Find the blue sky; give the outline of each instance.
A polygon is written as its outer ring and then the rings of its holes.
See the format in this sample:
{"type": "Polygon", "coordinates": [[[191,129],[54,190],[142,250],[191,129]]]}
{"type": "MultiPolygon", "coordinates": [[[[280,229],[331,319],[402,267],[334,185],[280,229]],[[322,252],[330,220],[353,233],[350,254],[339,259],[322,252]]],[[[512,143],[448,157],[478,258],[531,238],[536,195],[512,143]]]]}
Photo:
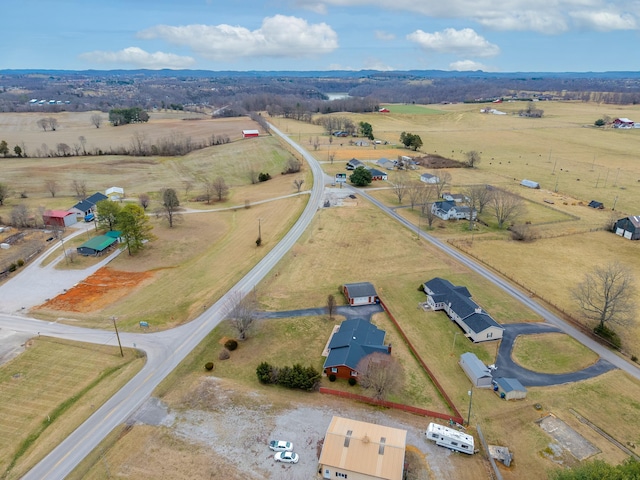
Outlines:
{"type": "Polygon", "coordinates": [[[224,70],[407,70],[411,69],[478,70],[501,72],[529,71],[534,72],[640,70],[640,0],[336,0],[2,0],[3,38],[0,42],[0,69],[117,69],[158,68],[224,70]]]}

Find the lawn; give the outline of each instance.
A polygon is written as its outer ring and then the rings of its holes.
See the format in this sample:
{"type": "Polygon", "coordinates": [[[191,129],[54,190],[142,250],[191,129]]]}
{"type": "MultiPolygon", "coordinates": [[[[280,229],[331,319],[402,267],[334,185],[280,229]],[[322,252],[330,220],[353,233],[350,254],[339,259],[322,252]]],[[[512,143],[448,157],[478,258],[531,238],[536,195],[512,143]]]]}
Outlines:
{"type": "Polygon", "coordinates": [[[132,350],[125,350],[125,357],[121,358],[118,348],[84,344],[44,337],[38,337],[29,341],[26,351],[11,361],[0,367],[0,468],[2,478],[17,479],[40,460],[138,372],[145,360],[132,350]]]}
{"type": "Polygon", "coordinates": [[[516,339],[512,355],[516,363],[530,370],[552,374],[559,374],[572,372],[583,369],[595,363],[598,359],[597,355],[572,338],[565,334],[548,333],[546,334],[521,336],[516,339]]]}

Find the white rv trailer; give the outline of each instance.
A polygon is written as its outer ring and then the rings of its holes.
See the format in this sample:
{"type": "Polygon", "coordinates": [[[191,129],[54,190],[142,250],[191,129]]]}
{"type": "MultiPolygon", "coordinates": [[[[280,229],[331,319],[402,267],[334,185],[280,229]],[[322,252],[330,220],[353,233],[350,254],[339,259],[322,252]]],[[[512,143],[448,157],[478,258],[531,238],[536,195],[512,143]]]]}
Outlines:
{"type": "Polygon", "coordinates": [[[461,432],[435,423],[430,423],[425,434],[429,440],[435,441],[437,445],[468,454],[474,454],[474,440],[473,436],[461,432]]]}

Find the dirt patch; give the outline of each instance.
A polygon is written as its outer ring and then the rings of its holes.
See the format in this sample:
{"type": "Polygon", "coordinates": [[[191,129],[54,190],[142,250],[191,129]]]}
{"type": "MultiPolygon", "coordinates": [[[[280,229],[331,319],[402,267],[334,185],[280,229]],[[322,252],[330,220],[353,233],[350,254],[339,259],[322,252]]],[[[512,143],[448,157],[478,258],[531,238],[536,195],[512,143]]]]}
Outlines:
{"type": "Polygon", "coordinates": [[[414,158],[414,160],[417,164],[422,166],[426,168],[436,169],[445,168],[462,168],[467,166],[462,162],[448,158],[435,154],[426,154],[426,155],[414,158]]]}
{"type": "Polygon", "coordinates": [[[556,440],[561,446],[572,454],[577,460],[584,460],[600,452],[601,451],[597,448],[581,435],[564,422],[553,415],[548,415],[537,422],[543,430],[556,440]]]}
{"type": "Polygon", "coordinates": [[[103,267],[93,274],[64,293],[35,308],[37,310],[53,310],[77,312],[90,312],[97,311],[111,304],[129,294],[134,289],[140,286],[153,276],[153,272],[127,272],[114,270],[107,267],[103,267]]]}

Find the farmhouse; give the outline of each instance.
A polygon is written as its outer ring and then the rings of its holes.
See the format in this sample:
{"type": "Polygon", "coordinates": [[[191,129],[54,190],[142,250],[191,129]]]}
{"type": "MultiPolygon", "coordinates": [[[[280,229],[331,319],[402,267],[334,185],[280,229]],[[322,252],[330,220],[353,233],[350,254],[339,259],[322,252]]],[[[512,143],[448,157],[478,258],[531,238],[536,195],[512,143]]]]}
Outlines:
{"type": "Polygon", "coordinates": [[[469,207],[456,205],[456,203],[451,201],[437,201],[432,204],[431,209],[432,213],[443,220],[461,219],[465,219],[469,220],[472,214],[474,220],[477,216],[477,211],[469,207]]]}
{"type": "Polygon", "coordinates": [[[98,256],[102,254],[110,247],[117,242],[117,239],[107,235],[100,235],[89,240],[84,243],[77,248],[77,252],[82,255],[87,256],[98,256]]]}
{"type": "Polygon", "coordinates": [[[476,342],[501,339],[504,329],[487,313],[480,308],[471,298],[469,291],[464,286],[456,286],[447,280],[436,277],[423,284],[424,290],[427,296],[427,304],[434,310],[444,310],[450,318],[460,326],[467,337],[476,342]]]}
{"type": "Polygon", "coordinates": [[[615,224],[614,229],[615,233],[618,235],[631,240],[640,240],[640,216],[630,216],[618,220],[615,224]]]}
{"type": "Polygon", "coordinates": [[[628,118],[616,118],[613,122],[612,124],[614,128],[633,128],[635,122],[631,120],[628,118]]]}
{"type": "Polygon", "coordinates": [[[96,193],[85,199],[79,202],[69,209],[69,212],[76,214],[77,217],[83,218],[87,215],[91,213],[95,213],[96,209],[96,204],[100,201],[108,199],[108,197],[100,192],[96,192],[96,193]]]}
{"type": "Polygon", "coordinates": [[[120,187],[109,187],[105,192],[106,195],[110,200],[115,201],[120,201],[124,199],[124,189],[120,187]]]}
{"type": "Polygon", "coordinates": [[[366,167],[364,163],[354,158],[353,158],[347,162],[346,169],[349,170],[354,170],[359,167],[366,167]]]}
{"type": "Polygon", "coordinates": [[[526,388],[515,378],[496,378],[493,382],[493,390],[502,398],[508,400],[522,399],[526,398],[527,392],[526,388]]]}
{"type": "Polygon", "coordinates": [[[369,169],[372,177],[372,181],[379,181],[377,180],[386,181],[387,179],[387,175],[386,173],[376,169],[372,168],[369,169]]]}
{"type": "Polygon", "coordinates": [[[319,460],[318,470],[322,479],[385,480],[402,480],[404,471],[406,441],[407,431],[400,429],[334,416],[327,430],[319,460]]]}
{"type": "Polygon", "coordinates": [[[257,130],[248,129],[246,130],[242,130],[242,137],[244,138],[248,138],[259,137],[259,131],[257,130]]]}
{"type": "Polygon", "coordinates": [[[490,370],[474,353],[466,352],[461,355],[459,364],[471,381],[474,387],[483,388],[491,388],[493,378],[490,370]]]}
{"type": "Polygon", "coordinates": [[[539,183],[531,180],[523,179],[520,184],[522,186],[523,186],[534,189],[540,189],[540,187],[539,183]]]}
{"type": "Polygon", "coordinates": [[[69,211],[53,210],[48,210],[43,213],[43,222],[46,228],[59,227],[63,228],[77,223],[77,217],[73,213],[69,211]]]}
{"type": "Polygon", "coordinates": [[[334,375],[338,378],[348,379],[358,377],[358,365],[363,358],[372,353],[390,354],[392,347],[384,345],[385,332],[364,319],[350,319],[342,322],[337,331],[334,331],[327,346],[328,354],[323,366],[323,370],[326,375],[334,375]]]}
{"type": "Polygon", "coordinates": [[[349,304],[353,306],[374,304],[378,303],[379,299],[373,285],[368,282],[360,282],[358,283],[347,284],[343,285],[343,292],[349,304]]]}
{"type": "Polygon", "coordinates": [[[425,183],[432,184],[436,184],[440,182],[440,178],[435,175],[428,173],[422,173],[420,177],[420,181],[425,183]]]}

